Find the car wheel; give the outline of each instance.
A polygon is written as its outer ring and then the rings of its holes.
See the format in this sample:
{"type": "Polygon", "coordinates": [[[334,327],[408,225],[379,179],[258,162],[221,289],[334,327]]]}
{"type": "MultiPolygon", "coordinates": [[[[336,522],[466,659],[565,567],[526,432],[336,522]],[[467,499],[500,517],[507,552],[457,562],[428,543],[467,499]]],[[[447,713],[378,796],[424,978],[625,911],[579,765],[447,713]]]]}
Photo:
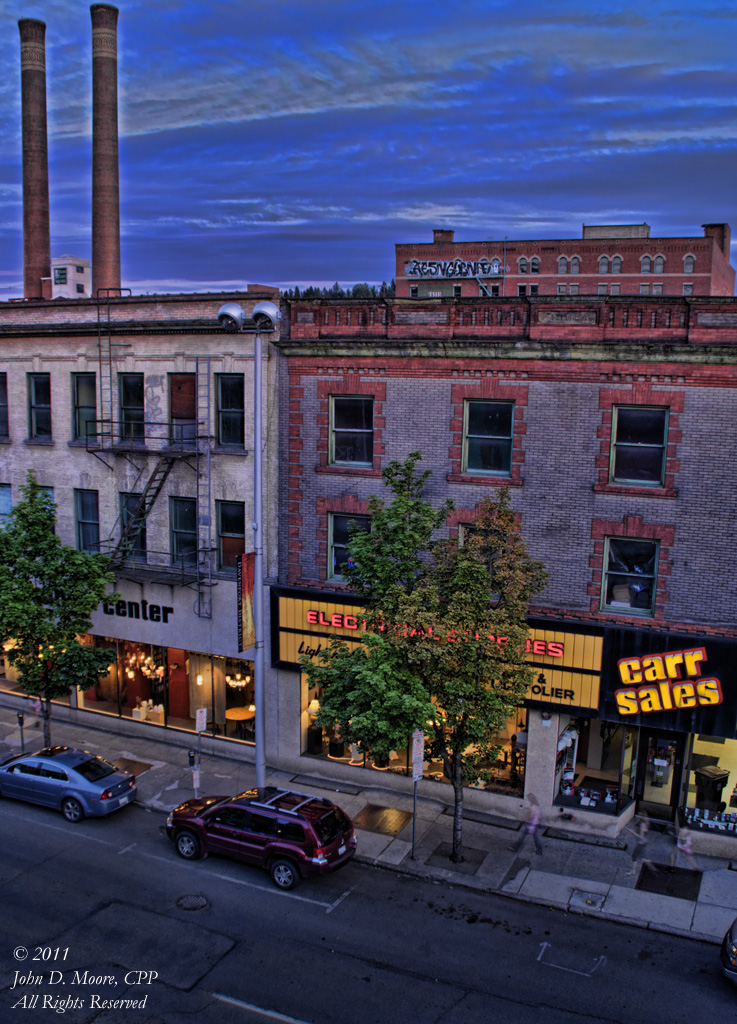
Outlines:
{"type": "Polygon", "coordinates": [[[82,806],[79,801],[71,797],[67,797],[62,801],[61,810],[63,815],[67,821],[74,823],[79,822],[84,816],[84,812],[82,806]]]}
{"type": "Polygon", "coordinates": [[[270,866],[270,873],[272,880],[277,887],[282,890],[291,890],[299,883],[299,875],[297,869],[293,863],[286,859],[280,859],[273,862],[270,866]]]}
{"type": "Polygon", "coordinates": [[[201,855],[201,845],[196,835],[189,831],[181,831],[176,834],[175,841],[176,849],[180,856],[186,859],[198,859],[201,855]]]}

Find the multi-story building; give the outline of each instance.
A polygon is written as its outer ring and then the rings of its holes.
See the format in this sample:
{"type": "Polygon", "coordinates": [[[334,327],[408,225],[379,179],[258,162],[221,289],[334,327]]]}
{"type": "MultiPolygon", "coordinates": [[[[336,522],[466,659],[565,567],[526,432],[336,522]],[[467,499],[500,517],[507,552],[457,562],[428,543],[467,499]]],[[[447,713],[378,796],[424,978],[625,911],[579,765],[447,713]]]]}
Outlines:
{"type": "Polygon", "coordinates": [[[703,224],[703,237],[651,237],[649,224],[636,225],[583,225],[582,239],[510,239],[455,242],[453,230],[435,230],[432,243],[402,243],[396,245],[396,296],[403,298],[558,296],[598,295],[603,296],[733,296],[736,271],[730,266],[730,227],[726,224],[703,224]]]}
{"type": "Polygon", "coordinates": [[[52,278],[51,283],[51,298],[77,298],[84,297],[89,298],[91,294],[91,268],[89,259],[66,254],[51,259],[52,278]]]}
{"type": "MultiPolygon", "coordinates": [[[[299,671],[299,654],[318,652],[333,634],[358,638],[362,611],[341,580],[350,521],[366,526],[367,499],[382,492],[381,470],[418,449],[431,473],[427,494],[436,503],[450,496],[456,504],[445,534],[457,537],[482,498],[501,486],[509,487],[529,552],[547,565],[551,581],[530,610],[530,660],[538,675],[525,703],[501,735],[497,782],[468,796],[477,805],[516,816],[524,787],[535,792],[549,815],[575,812],[577,826],[617,833],[638,808],[668,821],[682,808],[714,816],[737,782],[737,695],[728,668],[737,651],[737,617],[729,539],[734,534],[737,500],[728,486],[737,434],[737,304],[732,298],[626,297],[451,299],[436,301],[302,301],[291,304],[290,329],[276,344],[284,358],[281,399],[283,471],[280,487],[279,585],[272,590],[272,651],[280,711],[278,763],[296,768],[303,756],[325,757],[324,769],[344,777],[370,763],[313,723],[309,708],[316,697],[299,671]]],[[[397,751],[383,784],[407,785],[408,751],[397,751]]],[[[719,822],[720,831],[733,832],[734,822],[719,822]]],[[[438,776],[439,766],[428,764],[427,776],[438,776]]]]}

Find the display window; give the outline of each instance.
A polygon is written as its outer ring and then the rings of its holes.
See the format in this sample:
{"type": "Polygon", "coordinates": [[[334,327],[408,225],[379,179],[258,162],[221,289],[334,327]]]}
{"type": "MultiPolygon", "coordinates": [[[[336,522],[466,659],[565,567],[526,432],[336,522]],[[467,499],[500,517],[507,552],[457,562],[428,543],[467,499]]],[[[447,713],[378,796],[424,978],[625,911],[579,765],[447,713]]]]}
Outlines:
{"type": "Polygon", "coordinates": [[[695,735],[693,742],[683,794],[682,819],[693,829],[734,835],[737,831],[737,740],[703,735],[695,735]]]}
{"type": "Polygon", "coordinates": [[[638,729],[628,728],[621,724],[604,722],[590,718],[562,719],[557,746],[554,784],[555,802],[563,816],[567,810],[577,808],[616,816],[632,803],[634,796],[634,772],[638,743],[638,729]]]}

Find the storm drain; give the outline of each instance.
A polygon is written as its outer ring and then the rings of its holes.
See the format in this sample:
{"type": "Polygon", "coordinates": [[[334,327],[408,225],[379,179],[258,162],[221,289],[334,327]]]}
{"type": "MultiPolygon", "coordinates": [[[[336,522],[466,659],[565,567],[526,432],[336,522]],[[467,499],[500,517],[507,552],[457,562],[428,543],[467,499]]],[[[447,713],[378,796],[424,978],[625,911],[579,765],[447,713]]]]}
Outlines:
{"type": "Polygon", "coordinates": [[[180,897],[177,901],[177,907],[183,910],[192,911],[200,910],[207,907],[207,902],[206,898],[200,895],[187,895],[180,897]]]}
{"type": "Polygon", "coordinates": [[[354,827],[363,830],[391,836],[397,836],[412,818],[412,813],[394,808],[388,808],[378,805],[368,804],[352,818],[354,827]]]}
{"type": "Polygon", "coordinates": [[[644,863],[635,887],[639,890],[686,900],[694,901],[698,899],[702,875],[701,871],[657,864],[644,863]]]}

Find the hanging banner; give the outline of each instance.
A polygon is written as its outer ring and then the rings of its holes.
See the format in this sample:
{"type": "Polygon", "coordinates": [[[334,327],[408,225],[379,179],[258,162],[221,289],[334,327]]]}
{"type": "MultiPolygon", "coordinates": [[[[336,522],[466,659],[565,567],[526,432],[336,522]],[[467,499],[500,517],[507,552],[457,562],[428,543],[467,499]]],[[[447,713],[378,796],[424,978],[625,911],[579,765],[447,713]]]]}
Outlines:
{"type": "Polygon", "coordinates": [[[256,640],[253,607],[254,587],[255,553],[251,552],[241,556],[237,563],[237,584],[236,591],[238,600],[237,611],[238,643],[238,651],[242,653],[256,646],[256,640]]]}

